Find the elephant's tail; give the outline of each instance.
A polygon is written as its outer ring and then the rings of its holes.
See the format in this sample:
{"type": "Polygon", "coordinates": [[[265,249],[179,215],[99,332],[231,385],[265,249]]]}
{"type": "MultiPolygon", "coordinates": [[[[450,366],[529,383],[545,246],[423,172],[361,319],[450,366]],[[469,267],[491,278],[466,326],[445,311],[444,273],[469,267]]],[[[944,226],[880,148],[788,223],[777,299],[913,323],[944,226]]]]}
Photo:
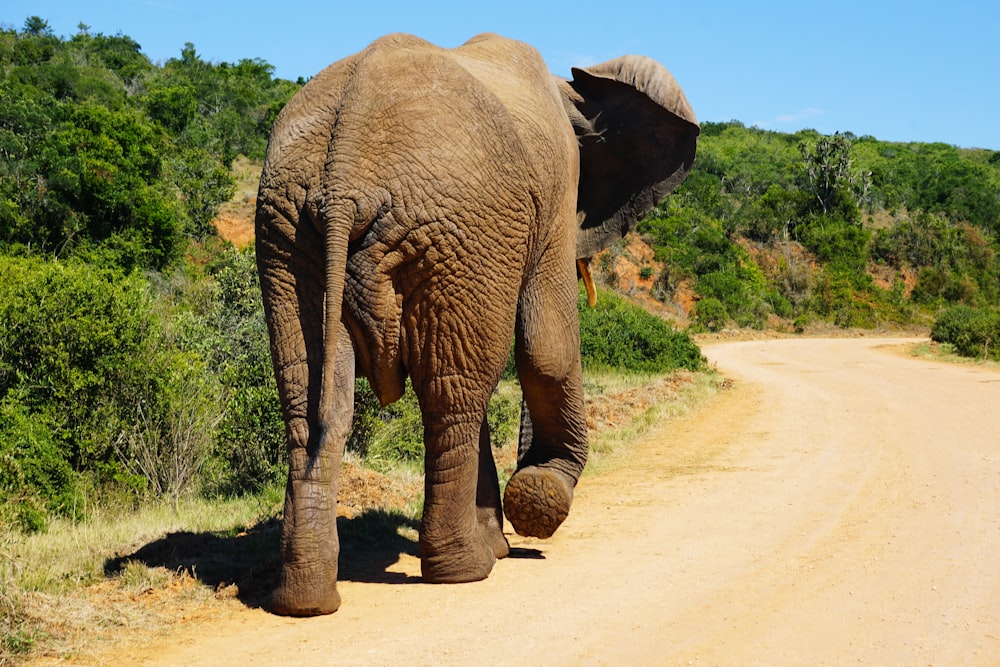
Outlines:
{"type": "Polygon", "coordinates": [[[349,239],[355,220],[355,207],[346,201],[342,206],[332,207],[324,216],[325,222],[324,274],[325,282],[323,328],[323,352],[319,415],[324,438],[329,437],[330,426],[338,421],[332,411],[343,409],[334,398],[336,394],[336,363],[339,338],[343,329],[341,323],[346,274],[349,239]]]}

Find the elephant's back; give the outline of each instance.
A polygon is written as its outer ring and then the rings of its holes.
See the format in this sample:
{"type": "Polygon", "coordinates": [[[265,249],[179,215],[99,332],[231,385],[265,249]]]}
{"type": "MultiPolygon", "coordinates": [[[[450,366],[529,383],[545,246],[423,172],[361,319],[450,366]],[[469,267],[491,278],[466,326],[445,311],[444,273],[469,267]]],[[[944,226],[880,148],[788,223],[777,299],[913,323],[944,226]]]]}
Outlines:
{"type": "Polygon", "coordinates": [[[573,137],[554,82],[539,54],[529,45],[493,35],[480,35],[455,50],[443,49],[411,35],[393,34],[377,40],[364,50],[329,66],[308,82],[279,113],[270,138],[259,199],[277,201],[290,207],[281,218],[296,219],[312,200],[314,209],[332,198],[373,199],[372,192],[410,210],[395,211],[400,219],[445,215],[505,212],[505,218],[535,224],[553,214],[544,208],[564,190],[575,166],[573,137]]]}
{"type": "Polygon", "coordinates": [[[395,37],[386,43],[377,42],[356,62],[351,85],[345,96],[326,164],[341,164],[344,177],[330,181],[352,187],[369,178],[372,189],[389,191],[393,201],[410,208],[410,219],[475,216],[531,228],[536,237],[556,214],[552,206],[568,188],[576,190],[576,144],[554,80],[537,51],[526,44],[486,34],[450,51],[417,39],[410,41],[395,37]]]}

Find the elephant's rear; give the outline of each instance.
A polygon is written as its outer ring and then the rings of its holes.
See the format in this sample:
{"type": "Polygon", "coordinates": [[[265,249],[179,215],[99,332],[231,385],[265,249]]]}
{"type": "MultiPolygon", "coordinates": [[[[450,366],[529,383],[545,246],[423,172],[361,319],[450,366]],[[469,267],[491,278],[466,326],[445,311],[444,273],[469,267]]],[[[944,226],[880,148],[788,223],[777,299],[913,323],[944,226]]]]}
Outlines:
{"type": "MultiPolygon", "coordinates": [[[[499,56],[496,62],[479,61],[461,49],[453,52],[395,36],[378,42],[356,58],[340,100],[335,129],[325,149],[320,199],[326,207],[347,200],[359,216],[352,231],[344,305],[346,319],[358,344],[359,364],[384,402],[400,395],[405,374],[425,374],[429,368],[459,384],[454,394],[474,393],[493,382],[508,353],[519,289],[546,244],[566,182],[568,170],[553,167],[558,155],[573,151],[570,129],[543,127],[560,110],[557,90],[542,88],[550,109],[501,98],[516,91],[522,74],[499,56]],[[500,71],[506,79],[485,81],[500,71]],[[427,355],[430,340],[436,341],[433,355],[427,355]]],[[[531,63],[531,82],[522,86],[535,92],[540,69],[546,86],[552,85],[539,58],[531,63]]]]}

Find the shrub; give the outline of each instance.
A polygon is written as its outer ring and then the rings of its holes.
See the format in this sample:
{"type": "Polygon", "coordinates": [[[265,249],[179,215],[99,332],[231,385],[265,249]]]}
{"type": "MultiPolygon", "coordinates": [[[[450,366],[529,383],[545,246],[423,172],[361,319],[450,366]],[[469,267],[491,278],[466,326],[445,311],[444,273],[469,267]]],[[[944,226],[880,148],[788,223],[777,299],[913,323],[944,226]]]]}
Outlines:
{"type": "Polygon", "coordinates": [[[172,353],[153,352],[154,383],[158,385],[155,391],[141,393],[136,399],[132,418],[115,441],[121,463],[131,474],[145,480],[147,489],[156,496],[169,498],[176,509],[180,496],[196,487],[202,467],[211,453],[213,432],[223,416],[222,390],[214,376],[206,371],[198,357],[176,351],[172,353]]]}
{"type": "Polygon", "coordinates": [[[764,284],[764,279],[757,267],[750,268],[738,265],[725,270],[712,272],[700,277],[695,286],[702,297],[701,301],[708,301],[708,306],[711,310],[704,314],[711,315],[712,320],[724,315],[717,323],[720,328],[725,325],[726,320],[734,318],[739,326],[762,328],[772,310],[767,300],[768,294],[764,284]],[[722,304],[724,313],[715,306],[716,301],[722,304]]]}
{"type": "Polygon", "coordinates": [[[720,331],[730,319],[726,307],[720,300],[713,297],[706,297],[698,301],[693,310],[692,314],[697,325],[702,328],[709,331],[716,332],[720,331]]]}
{"type": "Polygon", "coordinates": [[[77,263],[7,258],[0,257],[0,399],[16,400],[36,424],[43,424],[49,429],[63,457],[76,471],[97,469],[114,463],[110,445],[116,426],[124,419],[120,407],[128,405],[128,388],[141,373],[142,350],[151,326],[149,300],[143,281],[137,277],[121,278],[118,274],[77,263]]]}
{"type": "Polygon", "coordinates": [[[937,342],[952,344],[966,331],[970,328],[972,321],[977,317],[977,311],[969,306],[960,305],[949,308],[941,312],[933,324],[931,332],[931,339],[937,342]]]}
{"type": "Polygon", "coordinates": [[[261,491],[284,476],[287,462],[284,427],[270,356],[267,328],[264,315],[253,249],[241,251],[228,247],[223,249],[207,268],[213,285],[204,314],[206,333],[213,343],[203,353],[212,372],[219,378],[228,396],[223,416],[216,433],[215,453],[212,462],[217,490],[226,495],[261,491]]]}
{"type": "MultiPolygon", "coordinates": [[[[202,464],[213,450],[221,459],[255,458],[234,447],[223,453],[213,449],[213,440],[225,447],[284,440],[260,435],[275,430],[282,434],[269,362],[254,359],[267,354],[263,327],[241,326],[245,318],[218,314],[213,294],[226,294],[211,281],[172,277],[158,278],[154,290],[147,279],[79,263],[0,257],[0,407],[4,414],[2,432],[5,459],[17,460],[18,466],[5,465],[0,480],[1,486],[17,485],[20,506],[38,514],[69,513],[75,504],[74,488],[85,474],[101,492],[110,485],[173,497],[202,485],[202,464]],[[236,403],[227,403],[225,388],[235,388],[236,403]],[[225,413],[225,430],[215,431],[225,413]]],[[[17,509],[17,520],[30,529],[41,523],[17,509]]],[[[271,468],[254,480],[270,483],[273,477],[271,468]]],[[[231,482],[226,490],[251,487],[231,482]]],[[[238,310],[235,306],[218,309],[225,314],[238,310]]]]}
{"type": "Polygon", "coordinates": [[[578,302],[581,343],[581,360],[585,369],[610,369],[628,372],[662,373],[681,368],[696,370],[703,366],[704,360],[698,347],[686,333],[675,330],[671,325],[640,308],[609,292],[600,291],[597,304],[593,309],[588,306],[585,295],[581,290],[578,302]]]}
{"type": "Polygon", "coordinates": [[[996,350],[1000,339],[1000,311],[987,309],[976,309],[966,306],[955,306],[942,312],[936,320],[932,328],[931,335],[932,340],[952,345],[957,353],[963,356],[1000,359],[1000,351],[996,350]]]}
{"type": "Polygon", "coordinates": [[[804,236],[805,245],[811,249],[822,261],[827,262],[839,269],[862,272],[869,255],[869,244],[871,233],[858,225],[840,220],[827,218],[816,218],[806,225],[804,236]]]}
{"type": "Polygon", "coordinates": [[[48,513],[66,513],[73,506],[74,472],[55,441],[48,426],[29,412],[22,404],[9,397],[0,404],[0,493],[6,500],[5,506],[0,506],[0,523],[14,524],[27,533],[44,529],[48,513]]]}
{"type": "Polygon", "coordinates": [[[0,257],[0,413],[3,466],[0,485],[15,491],[3,494],[8,507],[0,513],[25,529],[43,528],[48,514],[76,515],[84,505],[77,490],[86,486],[101,490],[113,487],[135,491],[145,487],[143,480],[130,474],[117,458],[113,442],[135,419],[136,405],[156,403],[163,386],[163,349],[155,344],[162,324],[153,311],[147,281],[136,275],[122,277],[119,273],[71,261],[66,262],[0,257]]]}

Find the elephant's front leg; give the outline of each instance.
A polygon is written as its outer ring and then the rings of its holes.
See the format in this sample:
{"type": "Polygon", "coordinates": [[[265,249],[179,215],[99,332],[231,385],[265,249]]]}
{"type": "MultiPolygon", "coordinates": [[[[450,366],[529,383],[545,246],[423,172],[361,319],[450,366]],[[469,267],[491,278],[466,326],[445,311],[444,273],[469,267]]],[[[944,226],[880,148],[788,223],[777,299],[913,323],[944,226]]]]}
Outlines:
{"type": "Polygon", "coordinates": [[[505,489],[503,504],[504,512],[518,534],[542,538],[550,537],[569,514],[575,486],[587,460],[587,440],[580,361],[575,276],[564,270],[568,262],[561,262],[555,267],[545,266],[527,283],[519,306],[515,346],[515,359],[523,394],[522,418],[517,469],[505,489]]]}
{"type": "Polygon", "coordinates": [[[567,517],[573,500],[574,489],[587,459],[587,444],[582,402],[577,397],[582,388],[577,376],[565,382],[537,381],[525,388],[521,424],[518,467],[505,489],[503,504],[504,512],[517,533],[521,535],[541,538],[549,538],[567,517]]]}
{"type": "Polygon", "coordinates": [[[497,558],[495,547],[487,538],[488,532],[480,522],[482,518],[489,525],[488,509],[477,505],[479,495],[481,418],[458,414],[425,414],[425,500],[419,539],[422,576],[427,581],[437,583],[456,583],[482,580],[488,576],[497,558]]]}

